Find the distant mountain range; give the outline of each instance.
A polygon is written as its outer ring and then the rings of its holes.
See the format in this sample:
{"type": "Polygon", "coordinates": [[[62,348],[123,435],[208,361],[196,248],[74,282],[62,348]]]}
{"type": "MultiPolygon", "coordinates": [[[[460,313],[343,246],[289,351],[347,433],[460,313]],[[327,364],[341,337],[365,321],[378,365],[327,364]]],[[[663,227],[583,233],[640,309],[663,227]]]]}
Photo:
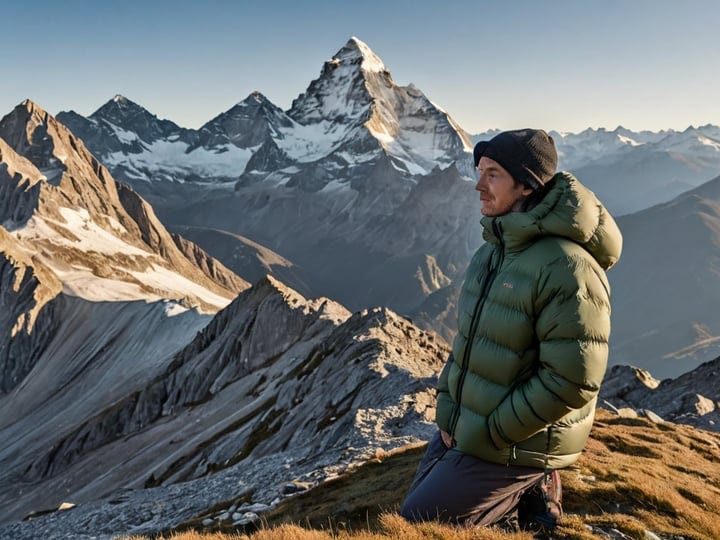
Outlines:
{"type": "MultiPolygon", "coordinates": [[[[415,86],[398,87],[380,59],[360,40],[353,38],[324,65],[320,75],[285,113],[257,92],[193,133],[161,120],[123,97],[114,98],[86,120],[75,113],[60,113],[57,117],[84,140],[102,162],[151,201],[164,222],[176,227],[207,227],[246,237],[269,248],[305,270],[307,284],[315,293],[332,297],[354,309],[372,305],[385,305],[407,311],[443,284],[466,262],[474,246],[480,242],[480,229],[466,224],[479,221],[480,213],[473,194],[471,147],[465,132],[415,86]]],[[[216,253],[214,243],[205,235],[203,247],[216,253]]],[[[240,273],[230,260],[222,261],[240,273]]]]}
{"type": "MultiPolygon", "coordinates": [[[[685,131],[635,132],[619,127],[611,131],[604,129],[588,129],[576,134],[551,131],[557,147],[559,156],[559,167],[572,172],[594,191],[614,215],[628,214],[670,200],[676,196],[711,179],[720,174],[720,127],[709,124],[698,127],[689,126],[685,131]]],[[[494,136],[497,130],[472,136],[473,142],[494,136]]]]}

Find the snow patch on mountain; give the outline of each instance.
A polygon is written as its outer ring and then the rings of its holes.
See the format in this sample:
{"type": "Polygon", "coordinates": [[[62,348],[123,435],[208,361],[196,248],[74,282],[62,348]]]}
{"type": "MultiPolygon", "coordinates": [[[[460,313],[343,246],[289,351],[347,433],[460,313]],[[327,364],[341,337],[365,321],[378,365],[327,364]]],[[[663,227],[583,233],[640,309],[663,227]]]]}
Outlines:
{"type": "Polygon", "coordinates": [[[183,182],[189,179],[202,179],[223,178],[234,181],[243,171],[253,153],[258,147],[245,149],[229,144],[209,149],[200,147],[188,152],[189,144],[181,141],[157,140],[150,144],[142,143],[143,152],[127,154],[123,151],[113,152],[103,156],[103,162],[111,168],[119,166],[125,167],[136,179],[144,181],[153,181],[156,175],[177,182],[183,182]]]}
{"type": "MultiPolygon", "coordinates": [[[[143,271],[130,270],[129,274],[137,279],[144,287],[160,291],[171,290],[175,293],[193,298],[196,297],[210,304],[221,308],[226,306],[230,303],[232,299],[216,294],[181,275],[180,274],[162,266],[151,265],[151,268],[143,271]]],[[[162,298],[163,296],[158,295],[158,299],[162,298]]]]}
{"type": "MultiPolygon", "coordinates": [[[[154,265],[151,261],[161,262],[154,253],[139,248],[124,241],[96,224],[85,209],[73,209],[61,207],[60,213],[66,222],[36,215],[32,217],[24,227],[10,231],[30,255],[36,245],[52,245],[54,250],[64,246],[88,253],[95,253],[110,256],[119,256],[125,261],[134,256],[138,257],[138,264],[151,267],[143,271],[124,270],[126,276],[133,276],[130,281],[115,279],[108,276],[97,275],[97,271],[77,263],[53,257],[43,257],[45,263],[63,283],[63,293],[93,301],[128,301],[137,300],[156,301],[167,297],[169,292],[180,297],[196,297],[221,309],[230,302],[230,298],[220,296],[169,269],[154,265]]],[[[124,229],[119,223],[115,222],[117,227],[124,229]]]]}
{"type": "MultiPolygon", "coordinates": [[[[279,148],[283,150],[289,157],[300,163],[306,163],[313,162],[326,156],[335,150],[353,130],[353,126],[335,123],[331,121],[320,121],[315,123],[304,125],[293,123],[292,127],[280,128],[281,138],[275,141],[279,148]]],[[[353,163],[357,162],[355,158],[351,158],[353,163]]]]}
{"type": "Polygon", "coordinates": [[[121,143],[128,144],[132,144],[141,140],[137,133],[124,129],[118,126],[114,125],[109,122],[105,121],[105,122],[112,130],[117,138],[121,143]]]}
{"type": "MultiPolygon", "coordinates": [[[[137,255],[147,257],[153,255],[148,251],[143,250],[124,241],[95,223],[86,209],[82,208],[73,209],[60,206],[59,211],[62,217],[60,220],[38,215],[33,216],[23,227],[15,229],[9,229],[17,239],[22,240],[31,245],[41,240],[50,241],[57,246],[67,246],[86,251],[91,251],[111,255],[116,254],[137,255]]],[[[127,234],[127,230],[115,220],[114,224],[118,231],[127,234]]]]}

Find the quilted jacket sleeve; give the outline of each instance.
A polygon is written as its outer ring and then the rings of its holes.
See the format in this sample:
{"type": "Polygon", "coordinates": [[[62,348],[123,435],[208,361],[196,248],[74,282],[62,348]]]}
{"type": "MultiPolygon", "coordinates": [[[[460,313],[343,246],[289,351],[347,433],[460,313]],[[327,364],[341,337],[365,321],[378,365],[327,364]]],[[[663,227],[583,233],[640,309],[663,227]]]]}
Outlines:
{"type": "Polygon", "coordinates": [[[610,328],[609,287],[603,271],[585,257],[568,254],[554,261],[540,272],[535,301],[535,329],[539,345],[538,363],[532,377],[512,390],[487,419],[491,440],[496,447],[503,448],[526,439],[562,418],[571,411],[585,406],[596,397],[606,369],[610,328]]]}

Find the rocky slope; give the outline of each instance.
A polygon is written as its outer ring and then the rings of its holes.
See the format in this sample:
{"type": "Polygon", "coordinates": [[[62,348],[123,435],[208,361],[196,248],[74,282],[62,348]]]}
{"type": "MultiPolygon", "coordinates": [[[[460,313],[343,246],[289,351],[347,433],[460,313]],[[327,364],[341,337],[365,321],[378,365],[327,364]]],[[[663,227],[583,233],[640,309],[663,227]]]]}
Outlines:
{"type": "MultiPolygon", "coordinates": [[[[50,508],[68,499],[89,503],[111,492],[111,497],[63,515],[74,519],[64,524],[50,522],[56,537],[76,535],[98,520],[97,508],[103,508],[104,532],[152,531],[186,518],[218,501],[245,494],[256,503],[271,504],[289,480],[315,483],[373,455],[378,448],[389,449],[426,438],[431,431],[434,408],[431,388],[448,351],[447,345],[387,310],[379,308],[352,314],[328,299],[310,301],[271,278],[266,278],[216,315],[188,346],[174,355],[156,353],[149,367],[143,358],[126,358],[122,367],[108,358],[88,369],[49,358],[10,397],[0,400],[0,437],[5,442],[0,453],[0,481],[6,488],[0,503],[3,521],[16,520],[35,510],[50,508]],[[52,379],[69,381],[61,388],[37,394],[52,379]],[[75,396],[81,388],[99,388],[78,404],[75,396]],[[151,519],[145,500],[155,504],[151,519]],[[38,426],[57,426],[52,431],[38,426]]],[[[6,526],[2,532],[19,538],[36,536],[40,520],[6,526]]]]}
{"type": "Polygon", "coordinates": [[[657,380],[647,371],[635,367],[625,366],[615,366],[609,370],[601,390],[600,401],[627,417],[634,417],[637,413],[644,414],[650,411],[661,418],[673,422],[687,424],[710,431],[720,432],[720,389],[717,384],[720,377],[720,358],[715,358],[674,379],[657,380]]]}
{"type": "Polygon", "coordinates": [[[0,394],[7,392],[18,384],[32,368],[38,350],[42,350],[46,345],[48,337],[53,333],[57,324],[57,318],[53,316],[55,311],[55,300],[62,289],[62,284],[55,274],[38,261],[34,261],[2,227],[0,227],[0,282],[2,289],[0,296],[0,394]]]}

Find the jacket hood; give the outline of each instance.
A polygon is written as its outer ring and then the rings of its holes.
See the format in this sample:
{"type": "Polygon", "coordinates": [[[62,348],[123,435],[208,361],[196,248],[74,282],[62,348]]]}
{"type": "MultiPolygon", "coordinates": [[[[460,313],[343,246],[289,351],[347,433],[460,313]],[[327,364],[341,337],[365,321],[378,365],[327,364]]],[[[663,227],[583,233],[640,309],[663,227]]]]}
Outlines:
{"type": "Polygon", "coordinates": [[[540,237],[547,236],[564,237],[580,245],[591,254],[604,270],[611,268],[619,259],[622,248],[622,236],[613,218],[591,190],[582,185],[578,179],[568,172],[563,171],[555,174],[547,184],[548,191],[541,201],[532,209],[526,212],[515,212],[497,217],[483,217],[481,221],[484,228],[483,236],[487,242],[496,243],[500,242],[495,230],[499,231],[507,251],[514,251],[523,249],[540,237]]]}

